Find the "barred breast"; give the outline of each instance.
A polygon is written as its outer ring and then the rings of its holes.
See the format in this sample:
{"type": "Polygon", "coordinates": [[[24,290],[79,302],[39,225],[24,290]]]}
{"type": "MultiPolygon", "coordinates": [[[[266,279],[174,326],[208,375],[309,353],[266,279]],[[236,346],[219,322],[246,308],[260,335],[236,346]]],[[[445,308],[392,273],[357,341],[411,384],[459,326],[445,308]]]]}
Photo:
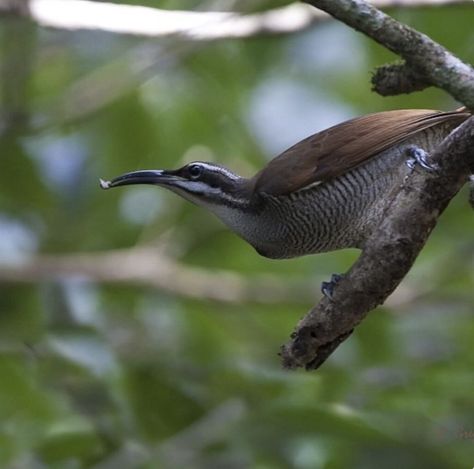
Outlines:
{"type": "Polygon", "coordinates": [[[416,145],[429,152],[447,135],[446,129],[433,128],[421,133],[395,148],[391,148],[375,156],[363,164],[334,179],[310,186],[288,195],[275,197],[264,195],[264,208],[259,217],[259,223],[244,236],[260,254],[272,258],[288,258],[346,248],[363,248],[365,241],[380,222],[389,206],[394,193],[410,170],[406,164],[409,146],[416,145]]]}

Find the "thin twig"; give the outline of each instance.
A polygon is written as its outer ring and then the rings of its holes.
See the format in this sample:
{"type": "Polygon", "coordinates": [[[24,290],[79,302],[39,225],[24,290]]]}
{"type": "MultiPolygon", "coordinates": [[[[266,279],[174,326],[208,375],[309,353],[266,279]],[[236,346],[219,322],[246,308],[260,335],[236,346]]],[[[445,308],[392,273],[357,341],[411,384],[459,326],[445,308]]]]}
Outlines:
{"type": "Polygon", "coordinates": [[[38,132],[58,122],[62,125],[68,125],[89,117],[156,75],[158,71],[162,74],[169,70],[191,53],[196,51],[202,44],[179,41],[177,43],[169,44],[159,47],[146,42],[131,49],[119,57],[103,64],[78,79],[68,86],[60,95],[49,102],[38,101],[34,107],[39,110],[34,116],[31,123],[31,128],[38,132]]]}

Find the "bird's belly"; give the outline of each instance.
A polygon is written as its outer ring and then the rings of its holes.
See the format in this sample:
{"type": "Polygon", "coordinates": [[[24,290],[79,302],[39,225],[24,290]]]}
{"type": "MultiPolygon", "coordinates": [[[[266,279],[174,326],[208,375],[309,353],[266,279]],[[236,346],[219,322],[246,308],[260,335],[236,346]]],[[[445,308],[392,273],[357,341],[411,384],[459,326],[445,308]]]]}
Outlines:
{"type": "Polygon", "coordinates": [[[248,240],[261,255],[271,258],[289,258],[347,248],[362,248],[365,242],[383,217],[388,203],[391,199],[390,193],[398,187],[409,169],[405,164],[400,164],[400,157],[396,162],[377,159],[355,169],[335,179],[289,195],[269,198],[267,212],[261,221],[253,240],[248,240]]]}
{"type": "Polygon", "coordinates": [[[390,205],[393,195],[397,191],[410,169],[406,164],[408,146],[417,145],[430,152],[443,137],[434,131],[405,140],[404,144],[387,150],[373,157],[364,163],[331,180],[316,184],[287,195],[273,196],[262,194],[261,208],[258,213],[248,214],[223,211],[217,214],[227,225],[255,248],[263,256],[276,259],[289,258],[347,248],[363,248],[372,233],[383,218],[390,205]]]}

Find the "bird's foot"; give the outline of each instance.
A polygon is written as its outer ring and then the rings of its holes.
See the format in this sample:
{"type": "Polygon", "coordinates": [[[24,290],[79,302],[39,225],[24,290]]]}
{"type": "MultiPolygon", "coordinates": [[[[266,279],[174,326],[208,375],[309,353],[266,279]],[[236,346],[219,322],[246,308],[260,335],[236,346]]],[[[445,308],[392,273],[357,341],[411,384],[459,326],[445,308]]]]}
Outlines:
{"type": "Polygon", "coordinates": [[[337,285],[342,278],[343,278],[343,274],[332,274],[329,282],[322,282],[321,285],[321,291],[328,299],[332,299],[333,297],[334,290],[337,285]]]}
{"type": "Polygon", "coordinates": [[[429,153],[419,147],[414,145],[411,145],[405,150],[408,157],[406,164],[412,171],[417,164],[423,168],[429,171],[435,171],[439,169],[439,165],[429,160],[431,159],[429,153]]]}

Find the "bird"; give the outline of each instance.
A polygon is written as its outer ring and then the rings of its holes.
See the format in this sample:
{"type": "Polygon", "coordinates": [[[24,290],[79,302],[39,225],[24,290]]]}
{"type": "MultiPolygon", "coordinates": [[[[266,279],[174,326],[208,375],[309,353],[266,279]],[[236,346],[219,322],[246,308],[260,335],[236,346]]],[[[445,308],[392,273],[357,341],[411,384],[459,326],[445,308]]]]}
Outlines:
{"type": "Polygon", "coordinates": [[[111,180],[100,179],[100,186],[104,189],[136,184],[151,184],[168,189],[189,201],[210,211],[234,232],[250,244],[260,255],[274,259],[285,259],[348,248],[364,249],[372,233],[384,217],[390,197],[417,163],[428,170],[435,168],[429,161],[429,155],[449,133],[472,114],[465,108],[447,112],[423,109],[407,109],[378,112],[354,118],[312,135],[297,143],[273,159],[252,177],[242,177],[223,166],[212,162],[196,161],[174,170],[140,170],[126,173],[111,180]]]}

